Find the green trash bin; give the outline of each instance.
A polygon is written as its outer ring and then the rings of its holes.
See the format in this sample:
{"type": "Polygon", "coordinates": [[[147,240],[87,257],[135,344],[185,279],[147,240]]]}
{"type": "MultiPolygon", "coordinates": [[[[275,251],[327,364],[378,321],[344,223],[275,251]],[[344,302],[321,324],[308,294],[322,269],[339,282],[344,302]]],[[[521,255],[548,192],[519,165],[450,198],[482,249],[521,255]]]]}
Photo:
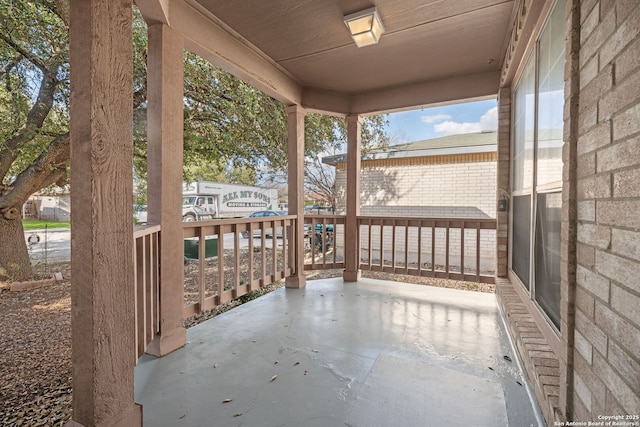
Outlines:
{"type": "MultiPolygon", "coordinates": [[[[191,259],[199,259],[199,238],[185,238],[184,241],[184,257],[191,259]]],[[[205,241],[205,258],[210,258],[218,256],[218,240],[217,235],[216,237],[206,238],[205,241]]]]}

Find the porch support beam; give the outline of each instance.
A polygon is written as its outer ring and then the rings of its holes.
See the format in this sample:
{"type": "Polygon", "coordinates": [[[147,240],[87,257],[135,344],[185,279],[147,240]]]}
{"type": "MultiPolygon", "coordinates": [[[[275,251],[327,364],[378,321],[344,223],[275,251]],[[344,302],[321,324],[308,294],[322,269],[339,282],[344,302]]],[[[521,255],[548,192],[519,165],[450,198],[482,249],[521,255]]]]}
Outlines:
{"type": "Polygon", "coordinates": [[[300,104],[302,93],[302,85],[274,61],[224,23],[196,1],[137,0],[136,3],[147,20],[161,20],[183,35],[186,48],[224,70],[234,75],[285,104],[300,104]]]}
{"type": "Polygon", "coordinates": [[[73,418],[67,425],[74,426],[139,426],[143,423],[141,407],[134,402],[135,333],[134,304],[135,299],[133,258],[132,183],[133,124],[132,115],[132,0],[87,0],[70,2],[71,136],[71,198],[73,209],[71,240],[71,258],[73,285],[71,289],[72,305],[73,418]]]}
{"type": "Polygon", "coordinates": [[[361,273],[359,269],[358,236],[357,216],[360,216],[360,187],[361,165],[361,138],[362,118],[358,115],[350,115],[346,117],[347,127],[347,168],[346,201],[345,238],[345,270],[343,276],[344,280],[350,282],[356,281],[360,279],[361,273]]]}
{"type": "Polygon", "coordinates": [[[286,108],[288,128],[288,210],[290,215],[297,215],[298,219],[296,223],[295,232],[293,233],[296,237],[293,243],[293,256],[292,260],[295,271],[294,275],[287,277],[285,282],[287,288],[299,288],[304,287],[306,282],[304,272],[304,158],[304,121],[306,114],[306,110],[297,105],[286,108]]]}
{"type": "Polygon", "coordinates": [[[161,243],[159,252],[160,272],[159,294],[160,298],[160,323],[159,332],[147,348],[146,352],[156,356],[163,356],[186,344],[186,330],[182,325],[183,289],[184,280],[182,214],[181,207],[182,189],[183,136],[183,39],[176,31],[163,24],[153,24],[148,27],[148,154],[148,192],[149,222],[161,225],[161,243]]]}
{"type": "Polygon", "coordinates": [[[394,88],[368,92],[354,95],[351,105],[351,113],[364,115],[368,114],[403,110],[407,108],[416,108],[448,103],[463,100],[470,101],[495,98],[499,82],[499,71],[493,71],[449,78],[443,80],[417,83],[394,88]]]}

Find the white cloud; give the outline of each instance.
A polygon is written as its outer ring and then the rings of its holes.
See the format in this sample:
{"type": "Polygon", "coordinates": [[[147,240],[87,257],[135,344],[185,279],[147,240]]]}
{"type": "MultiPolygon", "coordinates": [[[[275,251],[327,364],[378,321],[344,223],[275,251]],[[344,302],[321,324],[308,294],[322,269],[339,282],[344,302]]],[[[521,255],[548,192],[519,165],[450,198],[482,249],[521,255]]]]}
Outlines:
{"type": "Polygon", "coordinates": [[[434,115],[424,116],[421,117],[421,121],[427,123],[431,123],[440,122],[453,119],[452,118],[452,116],[447,114],[438,114],[434,115]]]}
{"type": "Polygon", "coordinates": [[[447,135],[451,135],[465,133],[471,133],[497,129],[497,107],[494,107],[483,114],[478,122],[462,122],[462,123],[449,120],[434,125],[435,132],[447,135]]]}
{"type": "Polygon", "coordinates": [[[496,130],[498,122],[498,110],[497,106],[492,108],[483,114],[480,119],[480,123],[482,130],[496,130]]]}

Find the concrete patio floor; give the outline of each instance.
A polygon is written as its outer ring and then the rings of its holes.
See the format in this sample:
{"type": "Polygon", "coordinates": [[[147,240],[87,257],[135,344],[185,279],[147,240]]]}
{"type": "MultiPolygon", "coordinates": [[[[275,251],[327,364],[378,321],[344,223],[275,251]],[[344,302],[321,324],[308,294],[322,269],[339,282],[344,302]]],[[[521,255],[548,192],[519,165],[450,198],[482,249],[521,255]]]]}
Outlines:
{"type": "Polygon", "coordinates": [[[144,355],[135,370],[136,401],[143,404],[145,426],[324,426],[380,427],[403,426],[540,426],[544,424],[528,392],[528,381],[521,370],[506,332],[493,294],[488,294],[366,279],[353,283],[345,283],[340,279],[308,281],[305,289],[281,289],[245,304],[188,330],[186,347],[160,359],[144,355]]]}

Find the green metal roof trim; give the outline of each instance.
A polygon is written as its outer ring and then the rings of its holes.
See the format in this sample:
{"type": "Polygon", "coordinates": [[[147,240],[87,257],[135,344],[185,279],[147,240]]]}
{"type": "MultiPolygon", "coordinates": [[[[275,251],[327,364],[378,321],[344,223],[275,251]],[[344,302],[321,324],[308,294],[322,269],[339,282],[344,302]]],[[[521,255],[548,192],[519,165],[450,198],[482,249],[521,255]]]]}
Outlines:
{"type": "MultiPolygon", "coordinates": [[[[493,152],[497,151],[497,131],[484,131],[486,132],[471,133],[452,135],[391,146],[384,150],[375,150],[361,157],[366,160],[417,157],[443,155],[493,152]]],[[[346,153],[337,155],[324,157],[322,161],[327,164],[334,164],[346,161],[346,153]]]]}

